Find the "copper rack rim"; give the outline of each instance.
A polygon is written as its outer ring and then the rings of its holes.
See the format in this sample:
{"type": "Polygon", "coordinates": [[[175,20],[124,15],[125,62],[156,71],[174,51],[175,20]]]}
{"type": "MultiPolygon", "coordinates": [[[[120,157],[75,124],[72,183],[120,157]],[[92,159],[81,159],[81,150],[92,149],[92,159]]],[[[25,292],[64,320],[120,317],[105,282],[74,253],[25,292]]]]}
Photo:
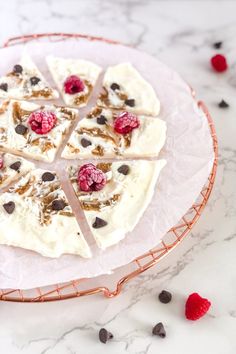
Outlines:
{"type": "MultiPolygon", "coordinates": [[[[4,301],[33,303],[34,302],[43,302],[63,300],[68,299],[101,293],[108,298],[116,297],[121,291],[126,283],[155,265],[183,241],[200,217],[208,201],[213,188],[217,169],[218,159],[218,142],[213,120],[209,112],[207,107],[203,101],[198,101],[198,106],[204,113],[207,119],[212,138],[214,154],[214,160],[212,170],[209,176],[206,184],[203,188],[198,199],[184,216],[176,226],[172,227],[155,248],[136,258],[130,264],[137,268],[119,279],[115,286],[115,290],[111,290],[105,286],[90,287],[84,290],[78,288],[82,282],[83,285],[89,279],[81,279],[73,280],[69,282],[61,284],[57,284],[45,287],[38,287],[34,289],[27,290],[19,289],[0,289],[0,300],[4,301]],[[172,235],[173,241],[169,242],[167,238],[168,235],[172,235]]],[[[67,33],[39,33],[13,37],[8,39],[4,44],[3,48],[28,42],[34,40],[58,38],[60,40],[64,40],[69,38],[82,39],[93,41],[100,41],[114,45],[123,43],[106,38],[83,34],[67,33]]],[[[195,91],[190,87],[192,95],[195,99],[195,91]]]]}

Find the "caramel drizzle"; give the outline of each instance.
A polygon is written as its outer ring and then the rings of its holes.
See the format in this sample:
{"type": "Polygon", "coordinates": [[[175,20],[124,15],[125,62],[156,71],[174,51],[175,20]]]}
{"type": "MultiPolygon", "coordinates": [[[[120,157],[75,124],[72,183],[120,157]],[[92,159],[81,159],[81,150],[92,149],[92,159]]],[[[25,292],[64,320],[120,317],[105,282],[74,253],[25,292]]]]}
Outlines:
{"type": "Polygon", "coordinates": [[[95,137],[99,137],[103,139],[111,141],[114,145],[117,145],[117,143],[114,137],[108,134],[106,134],[99,128],[90,128],[82,127],[78,130],[75,131],[80,135],[84,134],[84,133],[90,136],[95,137]]]}
{"type": "Polygon", "coordinates": [[[25,97],[26,98],[32,97],[35,98],[41,97],[46,98],[52,97],[52,93],[53,93],[52,89],[51,89],[47,87],[46,88],[39,90],[33,90],[31,94],[26,94],[25,97]]]}
{"type": "Polygon", "coordinates": [[[54,106],[59,109],[59,111],[65,115],[64,118],[69,120],[72,121],[75,119],[76,115],[76,113],[72,111],[65,107],[58,106],[54,106]]]}
{"type": "Polygon", "coordinates": [[[4,114],[6,112],[10,102],[9,100],[5,101],[4,101],[0,107],[0,114],[4,114]]]}
{"type": "Polygon", "coordinates": [[[31,187],[34,183],[35,181],[35,177],[31,177],[24,185],[21,185],[15,189],[13,189],[13,192],[18,193],[20,195],[22,195],[26,193],[31,187]]]}
{"type": "Polygon", "coordinates": [[[96,167],[105,173],[109,172],[111,169],[112,163],[98,163],[96,166],[96,167]]]}
{"type": "Polygon", "coordinates": [[[72,144],[68,143],[65,145],[70,149],[71,153],[80,153],[80,149],[73,146],[72,144]]]}
{"type": "Polygon", "coordinates": [[[112,206],[116,204],[120,199],[120,194],[115,194],[110,198],[109,199],[102,201],[97,200],[99,199],[95,199],[91,201],[80,201],[81,206],[83,210],[90,211],[99,211],[104,207],[112,206]]]}
{"type": "Polygon", "coordinates": [[[18,102],[14,102],[12,108],[12,114],[14,123],[17,124],[23,121],[24,119],[25,118],[29,116],[33,111],[29,111],[22,109],[19,103],[18,102]]]}
{"type": "Polygon", "coordinates": [[[76,96],[74,100],[74,104],[78,106],[82,104],[82,103],[86,103],[88,99],[91,94],[93,87],[93,86],[88,80],[84,80],[85,85],[87,88],[88,92],[86,93],[81,92],[76,96]]]}
{"type": "Polygon", "coordinates": [[[86,118],[90,119],[93,118],[98,117],[102,112],[102,108],[98,107],[94,107],[91,111],[91,112],[87,114],[86,118]]]}
{"type": "Polygon", "coordinates": [[[92,154],[99,156],[103,156],[104,154],[104,148],[102,146],[98,145],[97,147],[96,145],[96,148],[92,150],[92,154]]]}
{"type": "Polygon", "coordinates": [[[35,146],[39,146],[41,147],[41,151],[44,153],[52,149],[56,148],[56,145],[50,141],[43,141],[43,139],[48,139],[45,137],[46,138],[40,137],[36,139],[31,141],[30,143],[35,146]]]}
{"type": "Polygon", "coordinates": [[[109,98],[109,94],[108,90],[104,87],[103,88],[103,92],[99,95],[97,105],[103,107],[111,107],[114,109],[120,109],[124,108],[124,103],[128,98],[127,94],[126,94],[123,92],[119,91],[114,92],[114,94],[116,94],[122,102],[119,106],[114,106],[111,102],[109,98]]]}

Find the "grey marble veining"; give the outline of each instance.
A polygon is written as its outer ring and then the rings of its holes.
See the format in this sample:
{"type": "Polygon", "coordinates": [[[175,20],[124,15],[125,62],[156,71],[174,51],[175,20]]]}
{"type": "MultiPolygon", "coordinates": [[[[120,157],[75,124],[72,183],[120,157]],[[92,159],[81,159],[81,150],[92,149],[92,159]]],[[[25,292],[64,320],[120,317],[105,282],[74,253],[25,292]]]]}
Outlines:
{"type": "Polygon", "coordinates": [[[111,300],[98,296],[57,303],[30,304],[0,303],[1,310],[0,341],[2,352],[12,354],[67,354],[121,353],[152,354],[156,353],[179,354],[234,354],[236,350],[235,330],[236,326],[236,264],[235,260],[236,240],[236,193],[235,189],[236,171],[236,19],[236,1],[182,1],[129,0],[34,0],[9,0],[1,2],[0,15],[0,39],[2,43],[10,36],[42,32],[75,32],[107,37],[133,45],[152,54],[178,71],[195,89],[198,96],[206,102],[214,119],[219,141],[219,165],[215,186],[210,200],[200,220],[186,240],[156,267],[136,278],[126,286],[120,296],[111,300]],[[210,299],[213,305],[208,315],[199,322],[191,323],[184,319],[184,305],[187,294],[197,291],[210,299]],[[209,58],[218,51],[211,45],[218,40],[224,41],[221,52],[226,53],[231,69],[223,75],[213,73],[209,68],[209,58]],[[114,333],[114,340],[105,346],[98,342],[97,333],[102,325],[114,333]],[[165,325],[168,337],[164,340],[151,336],[152,327],[161,320],[165,325]],[[160,304],[156,295],[164,288],[170,289],[174,294],[173,301],[168,305],[160,304]],[[223,98],[231,105],[227,110],[219,109],[217,103],[223,98]]]}

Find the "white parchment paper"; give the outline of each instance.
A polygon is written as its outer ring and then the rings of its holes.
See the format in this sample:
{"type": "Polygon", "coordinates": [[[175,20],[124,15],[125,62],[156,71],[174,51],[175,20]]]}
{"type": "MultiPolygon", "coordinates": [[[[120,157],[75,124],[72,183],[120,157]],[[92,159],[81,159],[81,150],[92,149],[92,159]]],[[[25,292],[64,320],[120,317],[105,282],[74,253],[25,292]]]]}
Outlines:
{"type": "Polygon", "coordinates": [[[88,260],[83,259],[77,256],[65,255],[57,259],[46,258],[36,253],[22,249],[0,245],[0,288],[19,288],[24,289],[68,281],[74,279],[89,277],[110,273],[114,269],[127,263],[157,245],[159,241],[171,227],[175,225],[191,206],[198,196],[211,170],[214,158],[212,141],[206,117],[199,109],[192,97],[188,86],[177,73],[147,54],[138,51],[134,49],[119,45],[112,45],[101,42],[67,40],[62,42],[42,43],[32,43],[25,45],[1,49],[0,75],[4,73],[12,66],[18,62],[22,51],[26,49],[33,58],[50,82],[52,82],[45,63],[45,55],[52,54],[64,57],[89,59],[100,65],[105,69],[108,65],[112,65],[122,62],[131,62],[153,86],[156,91],[161,103],[161,112],[159,117],[167,122],[167,140],[164,148],[159,158],[167,159],[167,165],[162,172],[152,201],[135,229],[131,233],[127,234],[125,239],[115,246],[109,248],[105,251],[99,250],[93,241],[90,245],[93,253],[93,258],[88,260]]]}

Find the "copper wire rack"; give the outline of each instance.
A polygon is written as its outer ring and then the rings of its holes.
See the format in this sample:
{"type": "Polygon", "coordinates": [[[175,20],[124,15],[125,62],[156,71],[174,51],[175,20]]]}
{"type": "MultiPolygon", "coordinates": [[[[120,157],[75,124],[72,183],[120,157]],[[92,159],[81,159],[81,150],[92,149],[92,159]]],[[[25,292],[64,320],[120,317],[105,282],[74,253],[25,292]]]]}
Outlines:
{"type": "MultiPolygon", "coordinates": [[[[130,264],[124,266],[114,271],[112,278],[116,278],[111,286],[111,275],[102,276],[90,279],[78,279],[65,283],[52,285],[28,290],[16,289],[8,289],[0,290],[0,300],[4,301],[23,302],[39,302],[63,300],[78,297],[100,293],[109,298],[117,296],[125,285],[135,277],[153,267],[172,251],[189,233],[201,215],[203,210],[207,203],[213,187],[216,175],[218,154],[218,147],[217,138],[213,121],[206,106],[203,101],[198,101],[198,105],[202,110],[207,118],[212,138],[215,157],[211,173],[198,198],[193,205],[181,219],[178,224],[171,228],[155,248],[133,260],[130,264]]],[[[15,37],[7,40],[4,47],[20,44],[35,40],[41,40],[45,39],[50,41],[65,40],[69,38],[73,38],[78,40],[83,39],[91,41],[102,41],[111,44],[120,44],[119,42],[103,38],[80,34],[58,33],[42,33],[15,37]]],[[[192,91],[193,96],[195,96],[193,89],[192,91]]]]}

